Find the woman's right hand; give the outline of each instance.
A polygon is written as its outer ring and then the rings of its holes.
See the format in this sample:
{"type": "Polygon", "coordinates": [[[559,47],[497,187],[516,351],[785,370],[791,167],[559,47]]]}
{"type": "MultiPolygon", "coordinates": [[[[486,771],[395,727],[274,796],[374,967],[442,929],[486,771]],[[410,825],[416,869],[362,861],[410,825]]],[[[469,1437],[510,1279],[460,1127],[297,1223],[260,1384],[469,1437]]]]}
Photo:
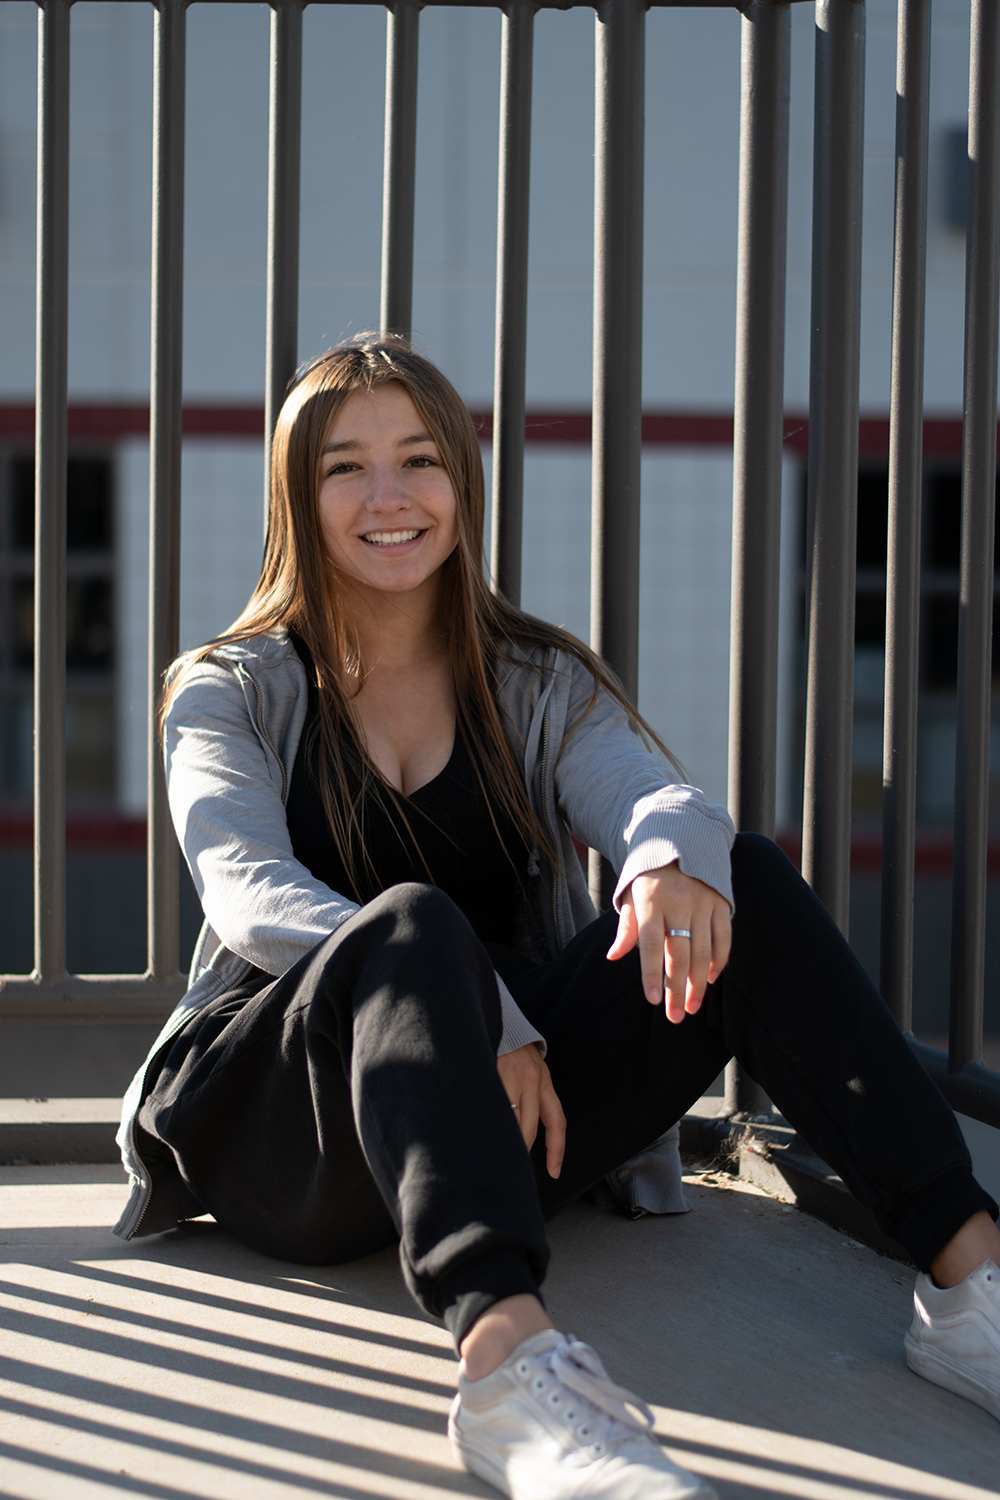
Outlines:
{"type": "Polygon", "coordinates": [[[565,1150],[566,1122],[562,1107],[552,1084],[548,1068],[534,1042],[497,1057],[498,1073],[514,1112],[528,1151],[533,1147],[539,1123],[544,1127],[546,1136],[546,1169],[551,1178],[559,1178],[565,1150]]]}

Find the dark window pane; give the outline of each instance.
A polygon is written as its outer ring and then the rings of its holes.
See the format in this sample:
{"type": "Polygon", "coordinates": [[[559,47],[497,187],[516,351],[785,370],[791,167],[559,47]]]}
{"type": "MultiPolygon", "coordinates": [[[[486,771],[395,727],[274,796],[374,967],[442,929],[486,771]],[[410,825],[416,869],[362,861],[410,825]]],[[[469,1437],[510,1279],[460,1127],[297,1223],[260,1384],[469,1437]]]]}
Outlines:
{"type": "Polygon", "coordinates": [[[969,179],[968,134],[967,126],[960,125],[946,129],[944,136],[945,177],[944,214],[946,224],[953,229],[962,230],[966,228],[968,213],[968,183],[969,179]]]}
{"type": "MultiPolygon", "coordinates": [[[[69,552],[109,550],[113,544],[113,516],[112,465],[107,457],[70,457],[67,472],[67,547],[69,552]]],[[[21,455],[11,461],[12,544],[15,550],[31,550],[34,545],[34,458],[21,455]]]]}
{"type": "Polygon", "coordinates": [[[70,691],[67,701],[67,791],[70,797],[111,797],[114,789],[114,702],[111,693],[98,691],[70,691]]]}
{"type": "Polygon", "coordinates": [[[84,551],[109,550],[113,543],[113,506],[111,464],[105,457],[71,458],[68,465],[67,502],[67,546],[69,551],[84,551]]]}
{"type": "Polygon", "coordinates": [[[886,566],[887,544],[888,470],[860,470],[858,478],[857,552],[857,567],[862,568],[882,568],[886,566]]]}
{"type": "Polygon", "coordinates": [[[926,603],[926,633],[923,656],[924,674],[924,683],[927,688],[941,690],[955,690],[957,683],[958,612],[958,598],[933,598],[926,603]]]}
{"type": "Polygon", "coordinates": [[[930,569],[939,570],[958,569],[960,562],[961,507],[961,474],[957,471],[931,472],[928,483],[928,508],[926,542],[926,564],[930,569]]]}
{"type": "MultiPolygon", "coordinates": [[[[67,580],[67,636],[66,667],[71,670],[106,671],[114,666],[113,582],[109,578],[71,577],[67,580]]],[[[31,669],[33,663],[34,622],[33,617],[33,579],[19,575],[12,582],[13,622],[13,663],[17,668],[31,669]]]]}
{"type": "Polygon", "coordinates": [[[66,663],[68,668],[94,670],[109,669],[113,663],[114,634],[113,629],[113,596],[111,580],[106,578],[71,578],[67,586],[67,648],[66,663]]]}
{"type": "Polygon", "coordinates": [[[866,593],[859,593],[856,600],[855,629],[855,644],[860,645],[884,646],[885,641],[886,598],[883,593],[866,593]]]}
{"type": "Polygon", "coordinates": [[[11,544],[14,550],[32,550],[34,545],[34,457],[18,456],[11,461],[10,475],[11,481],[11,544]]]}
{"type": "Polygon", "coordinates": [[[33,579],[22,575],[14,578],[11,585],[12,605],[12,657],[14,666],[31,670],[33,663],[34,624],[33,619],[33,579]]]}
{"type": "Polygon", "coordinates": [[[8,689],[0,692],[0,796],[6,799],[23,801],[31,796],[33,759],[33,708],[30,689],[8,689]]]}

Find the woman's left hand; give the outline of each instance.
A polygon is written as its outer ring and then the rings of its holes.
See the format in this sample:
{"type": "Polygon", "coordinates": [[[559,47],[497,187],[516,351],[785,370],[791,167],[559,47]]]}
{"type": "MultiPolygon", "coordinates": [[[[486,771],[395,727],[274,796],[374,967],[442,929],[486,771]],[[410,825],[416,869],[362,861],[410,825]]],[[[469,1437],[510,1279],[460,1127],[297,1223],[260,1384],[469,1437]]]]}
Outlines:
{"type": "Polygon", "coordinates": [[[644,993],[650,1004],[665,1002],[667,1018],[676,1024],[700,1008],[707,985],[718,979],[728,960],[731,943],[731,916],[728,902],[709,885],[683,874],[676,862],[636,878],[623,897],[616,938],[606,957],[612,961],[623,957],[638,944],[644,993]],[[672,928],[691,932],[691,938],[668,936],[672,928]]]}
{"type": "Polygon", "coordinates": [[[548,1067],[534,1042],[497,1057],[497,1069],[527,1148],[531,1150],[540,1124],[545,1128],[546,1168],[550,1177],[559,1178],[565,1151],[566,1122],[563,1110],[552,1083],[548,1067]]]}

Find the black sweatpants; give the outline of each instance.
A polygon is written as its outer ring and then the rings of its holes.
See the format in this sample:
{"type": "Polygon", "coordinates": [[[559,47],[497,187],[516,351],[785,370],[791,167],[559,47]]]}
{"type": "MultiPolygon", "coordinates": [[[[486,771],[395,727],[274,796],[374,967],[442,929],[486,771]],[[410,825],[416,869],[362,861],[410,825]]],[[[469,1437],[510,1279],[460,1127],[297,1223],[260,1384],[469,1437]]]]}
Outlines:
{"type": "Polygon", "coordinates": [[[951,1110],[910,1052],[893,1019],[825,910],[775,844],[758,836],[740,835],[732,852],[736,911],[731,960],[697,1014],[674,1026],[642,996],[637,952],[613,964],[604,957],[616,931],[613,913],[596,919],[552,962],[503,974],[520,1007],[548,1042],[548,1065],[567,1118],[567,1155],[558,1181],[545,1175],[543,1138],[528,1156],[495,1067],[502,1020],[491,958],[453,902],[430,885],[400,884],[374,899],[280,979],[244,987],[210,1004],[174,1042],[138,1118],[141,1128],[169,1147],[195,1200],[232,1234],[268,1255],[300,1262],[331,1263],[359,1257],[399,1238],[403,1275],[422,1307],[443,1317],[458,1344],[482,1311],[501,1297],[539,1289],[548,1258],[543,1221],[661,1134],[697,1100],[732,1055],[761,1085],[783,1114],[923,1269],[972,1213],[998,1208],[972,1177],[969,1155],[951,1110]]]}

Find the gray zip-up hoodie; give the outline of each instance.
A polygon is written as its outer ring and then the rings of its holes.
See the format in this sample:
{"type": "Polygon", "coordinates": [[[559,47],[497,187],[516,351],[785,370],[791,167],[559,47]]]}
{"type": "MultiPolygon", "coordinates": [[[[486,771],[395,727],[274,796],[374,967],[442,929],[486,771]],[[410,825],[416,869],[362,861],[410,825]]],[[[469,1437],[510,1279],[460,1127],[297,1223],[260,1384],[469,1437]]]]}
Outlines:
{"type": "MultiPolygon", "coordinates": [[[[171,813],[206,919],[193,958],[189,990],[169,1019],[126,1094],[118,1139],[133,1191],[114,1232],[127,1238],[168,1228],[177,1215],[167,1203],[157,1212],[152,1176],[136,1147],[134,1123],[150,1065],[196,1012],[246,977],[254,965],[278,977],[351,916],[359,907],[312,876],[293,856],[285,812],[290,777],[307,711],[307,680],[303,664],[283,631],[220,648],[185,670],[166,719],[165,753],[171,813]]],[[[498,696],[507,732],[534,808],[561,853],[558,870],[532,850],[528,866],[528,895],[517,946],[538,961],[552,957],[596,915],[571,836],[604,853],[618,873],[615,906],[635,876],[677,860],[684,872],[713,886],[732,904],[729,858],[734,829],[727,813],[689,786],[670,785],[665,763],[644,747],[619,706],[607,693],[594,694],[592,677],[571,654],[538,649],[500,673],[498,696]]],[[[503,1014],[502,1054],[533,1041],[545,1047],[498,978],[503,1014]]]]}

